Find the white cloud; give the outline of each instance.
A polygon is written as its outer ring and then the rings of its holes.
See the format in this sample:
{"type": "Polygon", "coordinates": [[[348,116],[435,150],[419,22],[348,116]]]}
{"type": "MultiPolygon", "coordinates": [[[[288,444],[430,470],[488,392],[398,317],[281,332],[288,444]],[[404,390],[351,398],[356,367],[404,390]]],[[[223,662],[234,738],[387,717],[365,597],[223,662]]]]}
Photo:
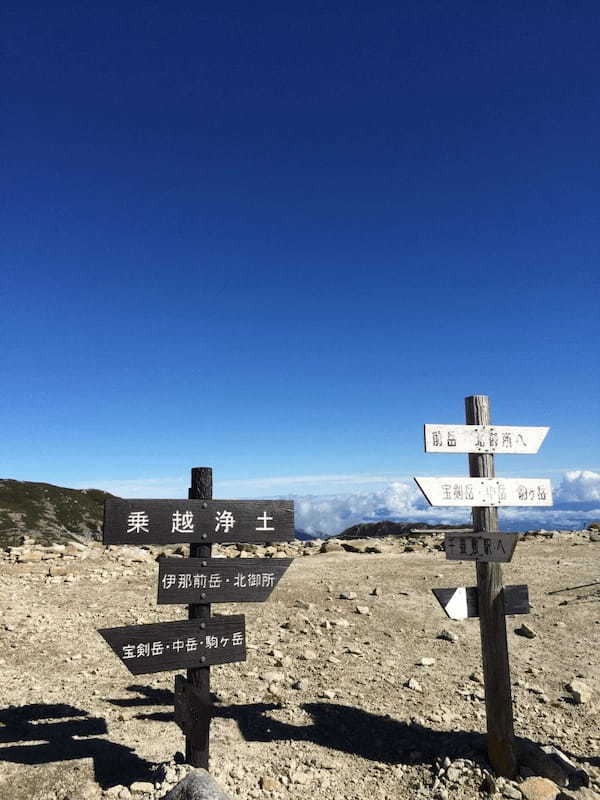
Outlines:
{"type": "MultiPolygon", "coordinates": [[[[391,480],[384,475],[346,474],[323,474],[215,481],[215,496],[234,498],[275,496],[292,497],[295,501],[295,526],[311,534],[334,535],[355,524],[383,520],[426,522],[433,524],[462,524],[471,522],[468,508],[431,508],[411,479],[391,480]],[[328,494],[321,494],[326,487],[336,489],[328,494]],[[362,491],[368,484],[374,487],[372,491],[362,491]]],[[[589,522],[600,519],[600,473],[588,470],[566,471],[554,488],[555,508],[508,508],[500,510],[500,527],[507,530],[548,529],[573,529],[585,527],[589,522]]],[[[186,498],[189,481],[187,476],[89,481],[84,488],[99,488],[121,497],[142,498],[186,498]]]]}
{"type": "Polygon", "coordinates": [[[600,473],[588,470],[576,470],[566,472],[563,477],[562,481],[555,493],[555,501],[560,503],[571,502],[587,502],[600,501],[600,473]]]}
{"type": "MultiPolygon", "coordinates": [[[[296,527],[314,535],[320,534],[333,535],[355,524],[383,520],[425,522],[433,524],[461,524],[470,522],[470,511],[466,508],[433,508],[428,505],[412,481],[395,481],[384,489],[368,493],[321,496],[294,496],[296,527]]],[[[559,508],[504,508],[500,510],[500,528],[509,530],[548,529],[574,529],[584,527],[591,521],[600,519],[600,496],[600,474],[587,471],[567,472],[555,493],[555,502],[559,508]],[[568,507],[569,503],[587,504],[588,508],[568,507]]]]}

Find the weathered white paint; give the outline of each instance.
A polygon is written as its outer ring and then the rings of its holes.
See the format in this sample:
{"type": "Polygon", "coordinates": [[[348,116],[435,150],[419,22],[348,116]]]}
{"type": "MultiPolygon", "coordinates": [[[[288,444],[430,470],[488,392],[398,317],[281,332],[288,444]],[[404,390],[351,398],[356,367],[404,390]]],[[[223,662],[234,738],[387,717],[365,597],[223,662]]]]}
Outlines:
{"type": "Polygon", "coordinates": [[[431,506],[495,507],[500,506],[549,506],[553,505],[551,484],[550,480],[541,478],[496,478],[458,477],[415,477],[414,479],[431,506]]]}
{"type": "Polygon", "coordinates": [[[425,451],[445,453],[451,452],[460,453],[532,454],[537,452],[549,431],[549,427],[473,425],[425,424],[424,429],[425,451]]]}

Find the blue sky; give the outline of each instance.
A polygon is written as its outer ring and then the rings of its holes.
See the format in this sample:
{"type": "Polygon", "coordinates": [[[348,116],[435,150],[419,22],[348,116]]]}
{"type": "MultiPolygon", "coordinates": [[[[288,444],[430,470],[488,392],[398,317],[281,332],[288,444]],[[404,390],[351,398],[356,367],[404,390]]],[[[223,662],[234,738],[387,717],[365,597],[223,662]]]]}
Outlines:
{"type": "Polygon", "coordinates": [[[22,3],[5,6],[3,24],[3,230],[1,246],[2,441],[0,476],[72,486],[103,486],[122,494],[183,495],[190,466],[211,465],[221,497],[374,491],[413,474],[466,474],[466,458],[423,454],[423,422],[463,422],[465,394],[490,394],[496,423],[552,427],[539,455],[497,458],[498,473],[560,479],[566,469],[599,472],[598,269],[600,250],[600,21],[596,3],[180,3],[22,3]]]}

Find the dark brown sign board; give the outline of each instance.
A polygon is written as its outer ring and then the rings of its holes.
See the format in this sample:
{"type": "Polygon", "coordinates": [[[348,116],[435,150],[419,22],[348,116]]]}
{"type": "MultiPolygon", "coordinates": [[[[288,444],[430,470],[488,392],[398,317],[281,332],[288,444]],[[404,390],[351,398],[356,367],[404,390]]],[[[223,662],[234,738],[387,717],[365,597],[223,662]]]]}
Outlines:
{"type": "Polygon", "coordinates": [[[185,735],[197,740],[199,735],[204,738],[208,729],[205,718],[212,716],[212,706],[192,684],[181,675],[175,675],[175,700],[174,715],[175,721],[185,735]]]}
{"type": "Polygon", "coordinates": [[[190,542],[208,543],[225,542],[264,542],[291,541],[295,538],[293,500],[159,500],[108,498],[105,502],[103,544],[174,544],[190,542]]]}
{"type": "Polygon", "coordinates": [[[226,616],[213,616],[205,621],[186,620],[101,629],[98,631],[133,675],[170,670],[175,670],[242,661],[246,659],[245,620],[244,615],[226,616]]]}
{"type": "MultiPolygon", "coordinates": [[[[473,587],[437,588],[431,590],[449,618],[456,619],[474,618],[479,616],[478,589],[473,587]]],[[[503,587],[505,614],[525,614],[529,613],[528,585],[510,585],[503,587]]]]}
{"type": "Polygon", "coordinates": [[[294,559],[238,559],[216,558],[205,559],[199,558],[162,558],[159,562],[158,604],[207,604],[221,602],[261,602],[267,599],[291,563],[294,559]]]}
{"type": "Polygon", "coordinates": [[[502,532],[484,532],[464,533],[445,532],[445,547],[446,559],[462,561],[505,562],[510,562],[520,535],[502,532]]]}

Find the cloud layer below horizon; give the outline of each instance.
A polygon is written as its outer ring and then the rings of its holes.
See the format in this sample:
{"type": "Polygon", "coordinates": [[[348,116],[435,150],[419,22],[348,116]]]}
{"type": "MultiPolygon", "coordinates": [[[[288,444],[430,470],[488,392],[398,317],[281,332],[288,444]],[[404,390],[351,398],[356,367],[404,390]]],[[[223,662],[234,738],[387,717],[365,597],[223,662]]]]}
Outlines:
{"type": "MultiPolygon", "coordinates": [[[[295,502],[295,515],[296,527],[312,535],[334,535],[357,523],[383,520],[425,522],[435,524],[461,524],[470,522],[469,508],[433,508],[429,506],[412,479],[388,479],[384,476],[316,475],[312,476],[285,477],[215,482],[215,497],[291,497],[295,502]],[[334,492],[307,494],[313,486],[334,488],[334,492]],[[281,494],[290,484],[298,488],[296,493],[281,494]],[[346,490],[354,483],[362,486],[360,491],[346,490]],[[364,485],[373,485],[372,491],[364,491],[364,485]]],[[[558,529],[575,529],[584,527],[592,521],[600,520],[600,472],[588,470],[565,471],[559,480],[553,482],[554,506],[550,508],[506,508],[500,510],[500,527],[505,530],[558,529]]],[[[187,479],[183,477],[117,481],[96,481],[93,486],[123,497],[154,498],[187,497],[187,479]]]]}
{"type": "MultiPolygon", "coordinates": [[[[425,522],[433,524],[458,524],[470,522],[470,511],[466,508],[431,508],[412,481],[393,481],[387,488],[367,493],[345,494],[321,496],[294,496],[296,527],[312,535],[334,535],[353,525],[363,522],[374,522],[382,520],[425,522]]],[[[500,508],[500,528],[509,530],[530,529],[574,529],[584,527],[592,521],[600,519],[600,473],[587,470],[565,472],[560,483],[554,486],[554,508],[500,508]]]]}

